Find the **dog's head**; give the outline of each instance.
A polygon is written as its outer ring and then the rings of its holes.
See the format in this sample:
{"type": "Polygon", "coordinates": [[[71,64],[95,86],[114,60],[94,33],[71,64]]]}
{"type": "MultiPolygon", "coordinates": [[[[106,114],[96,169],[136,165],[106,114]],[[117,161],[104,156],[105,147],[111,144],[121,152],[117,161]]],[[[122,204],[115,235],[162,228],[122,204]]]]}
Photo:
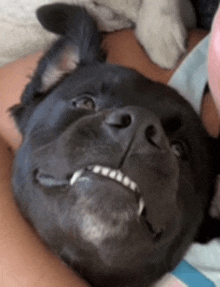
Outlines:
{"type": "Polygon", "coordinates": [[[197,235],[213,195],[215,174],[211,144],[215,141],[209,138],[195,113],[188,103],[173,90],[161,84],[152,82],[133,70],[108,64],[99,60],[99,39],[95,23],[82,8],[62,4],[56,4],[38,9],[38,16],[43,27],[62,36],[42,59],[32,80],[25,90],[20,104],[12,108],[12,113],[23,136],[23,141],[15,159],[13,181],[16,199],[24,215],[28,218],[51,249],[85,277],[94,286],[147,286],[175,267],[197,235]]]}

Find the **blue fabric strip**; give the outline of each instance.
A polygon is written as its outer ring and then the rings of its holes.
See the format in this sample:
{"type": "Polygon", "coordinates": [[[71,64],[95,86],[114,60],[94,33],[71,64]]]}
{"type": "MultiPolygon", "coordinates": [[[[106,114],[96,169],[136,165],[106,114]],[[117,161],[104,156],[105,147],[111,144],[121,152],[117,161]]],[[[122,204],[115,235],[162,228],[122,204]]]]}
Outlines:
{"type": "Polygon", "coordinates": [[[176,268],[172,273],[174,275],[183,282],[190,287],[215,287],[215,285],[212,281],[207,278],[195,268],[186,261],[184,259],[176,268]]]}

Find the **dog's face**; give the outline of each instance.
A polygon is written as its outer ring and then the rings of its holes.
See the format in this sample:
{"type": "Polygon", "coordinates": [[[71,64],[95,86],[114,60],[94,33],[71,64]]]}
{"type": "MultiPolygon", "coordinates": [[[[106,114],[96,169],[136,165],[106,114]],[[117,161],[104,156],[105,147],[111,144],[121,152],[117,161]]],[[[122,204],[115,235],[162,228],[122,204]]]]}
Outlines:
{"type": "Polygon", "coordinates": [[[63,36],[53,47],[41,61],[33,79],[25,91],[21,103],[12,109],[14,117],[23,136],[23,142],[15,159],[13,182],[15,196],[22,211],[35,227],[50,248],[81,274],[94,286],[148,286],[176,266],[197,234],[213,194],[215,175],[212,151],[210,147],[211,140],[206,133],[192,108],[174,90],[146,79],[135,71],[98,61],[99,45],[95,25],[89,16],[82,10],[76,7],[59,4],[41,8],[38,12],[38,16],[46,28],[63,36]]]}

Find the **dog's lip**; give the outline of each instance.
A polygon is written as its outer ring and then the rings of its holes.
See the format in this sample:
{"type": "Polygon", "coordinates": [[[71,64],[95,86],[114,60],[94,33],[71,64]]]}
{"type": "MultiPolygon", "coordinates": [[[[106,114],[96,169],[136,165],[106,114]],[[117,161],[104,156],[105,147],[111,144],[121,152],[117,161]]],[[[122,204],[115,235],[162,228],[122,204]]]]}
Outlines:
{"type": "Polygon", "coordinates": [[[130,178],[130,177],[124,174],[121,170],[117,169],[112,169],[111,167],[99,165],[95,164],[97,165],[90,165],[85,168],[80,169],[74,172],[69,182],[70,185],[74,185],[77,180],[82,176],[84,172],[88,171],[95,174],[108,178],[118,183],[132,191],[138,200],[138,209],[137,214],[139,217],[142,213],[145,207],[145,203],[143,198],[140,193],[139,190],[137,183],[130,178]]]}

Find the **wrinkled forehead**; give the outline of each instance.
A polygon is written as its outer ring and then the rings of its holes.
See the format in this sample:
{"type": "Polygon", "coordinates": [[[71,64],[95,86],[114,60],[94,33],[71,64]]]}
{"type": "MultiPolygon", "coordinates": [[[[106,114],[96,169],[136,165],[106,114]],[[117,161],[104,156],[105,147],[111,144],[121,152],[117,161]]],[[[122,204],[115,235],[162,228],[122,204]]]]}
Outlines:
{"type": "Polygon", "coordinates": [[[104,85],[110,89],[112,87],[120,87],[123,82],[123,86],[130,86],[136,82],[134,81],[143,81],[146,79],[135,71],[130,69],[105,63],[96,62],[91,64],[81,65],[68,76],[66,78],[60,85],[64,91],[65,87],[74,89],[81,88],[84,86],[88,86],[94,89],[94,91],[100,89],[104,85]]]}
{"type": "Polygon", "coordinates": [[[120,103],[124,105],[142,105],[142,99],[150,92],[150,88],[148,83],[144,77],[136,72],[135,71],[118,66],[115,66],[108,64],[95,63],[97,64],[94,64],[82,66],[76,69],[73,73],[66,77],[60,85],[54,90],[53,95],[55,94],[63,99],[70,99],[73,97],[80,96],[86,94],[97,97],[106,102],[109,96],[109,100],[113,100],[112,104],[115,106],[120,103]]]}
{"type": "Polygon", "coordinates": [[[109,103],[111,107],[125,106],[128,105],[144,107],[151,110],[157,114],[160,109],[161,113],[164,108],[164,104],[167,105],[168,110],[173,110],[173,104],[176,110],[180,105],[182,109],[192,109],[189,106],[175,90],[162,84],[153,82],[140,74],[134,70],[119,66],[103,63],[97,63],[99,62],[78,67],[75,71],[63,80],[52,93],[52,98],[55,94],[64,100],[83,95],[84,94],[88,94],[97,98],[102,102],[105,103],[105,108],[107,108],[106,104],[109,103]],[[163,106],[162,110],[159,107],[163,106]]]}

